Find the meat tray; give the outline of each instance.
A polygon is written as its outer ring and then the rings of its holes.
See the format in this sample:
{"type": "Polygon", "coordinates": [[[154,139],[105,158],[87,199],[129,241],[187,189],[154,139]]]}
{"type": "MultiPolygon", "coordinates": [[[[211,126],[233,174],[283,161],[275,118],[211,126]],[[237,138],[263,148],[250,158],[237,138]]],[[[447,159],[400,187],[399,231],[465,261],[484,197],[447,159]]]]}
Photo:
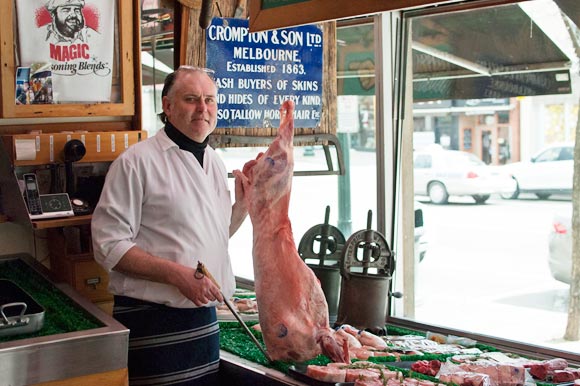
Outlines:
{"type": "Polygon", "coordinates": [[[43,307],[39,304],[27,293],[13,282],[9,280],[0,279],[0,336],[31,333],[39,330],[43,327],[45,311],[43,307]]]}

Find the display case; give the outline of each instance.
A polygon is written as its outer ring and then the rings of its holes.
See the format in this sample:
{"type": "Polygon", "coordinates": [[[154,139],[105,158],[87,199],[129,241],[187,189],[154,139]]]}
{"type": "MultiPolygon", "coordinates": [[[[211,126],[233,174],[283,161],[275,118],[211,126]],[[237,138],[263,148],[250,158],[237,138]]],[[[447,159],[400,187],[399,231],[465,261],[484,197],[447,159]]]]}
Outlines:
{"type": "Polygon", "coordinates": [[[65,284],[55,284],[46,277],[41,267],[30,255],[0,255],[0,277],[15,282],[26,289],[28,293],[40,303],[46,311],[44,326],[38,332],[9,336],[0,339],[0,372],[2,376],[0,384],[17,386],[34,384],[39,385],[64,386],[69,385],[107,385],[116,386],[127,385],[127,359],[129,330],[96,307],[65,284]]]}

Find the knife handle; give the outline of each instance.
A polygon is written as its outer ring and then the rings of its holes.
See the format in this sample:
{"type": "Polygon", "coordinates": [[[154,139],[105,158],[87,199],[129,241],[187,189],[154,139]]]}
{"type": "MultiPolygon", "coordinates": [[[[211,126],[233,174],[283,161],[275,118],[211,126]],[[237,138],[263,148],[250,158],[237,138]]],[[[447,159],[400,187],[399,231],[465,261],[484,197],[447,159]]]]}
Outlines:
{"type": "Polygon", "coordinates": [[[204,264],[199,261],[198,262],[196,272],[198,272],[204,275],[214,283],[218,288],[219,289],[221,289],[220,285],[217,282],[210,272],[207,269],[204,264]]]}

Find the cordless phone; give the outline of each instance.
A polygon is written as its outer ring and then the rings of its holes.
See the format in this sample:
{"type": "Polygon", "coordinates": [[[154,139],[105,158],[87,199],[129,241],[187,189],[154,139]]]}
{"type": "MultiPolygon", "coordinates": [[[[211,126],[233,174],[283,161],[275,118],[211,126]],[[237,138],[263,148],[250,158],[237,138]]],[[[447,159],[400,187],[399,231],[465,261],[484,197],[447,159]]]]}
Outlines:
{"type": "Polygon", "coordinates": [[[31,215],[37,215],[42,214],[42,210],[36,175],[32,173],[28,173],[23,175],[25,186],[25,192],[28,210],[31,215]]]}
{"type": "Polygon", "coordinates": [[[33,215],[38,214],[42,214],[42,207],[40,203],[40,193],[38,193],[38,183],[36,180],[36,174],[28,173],[24,175],[24,191],[26,194],[26,203],[28,206],[28,212],[33,215]]]}

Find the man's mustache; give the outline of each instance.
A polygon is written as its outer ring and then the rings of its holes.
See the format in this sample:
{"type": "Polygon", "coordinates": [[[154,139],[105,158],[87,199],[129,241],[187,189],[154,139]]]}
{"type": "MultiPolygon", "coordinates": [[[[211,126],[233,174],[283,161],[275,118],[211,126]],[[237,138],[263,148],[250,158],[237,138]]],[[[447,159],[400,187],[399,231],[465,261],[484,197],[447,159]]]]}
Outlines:
{"type": "Polygon", "coordinates": [[[67,23],[72,22],[77,22],[75,23],[81,24],[82,22],[80,18],[76,16],[70,16],[65,19],[66,24],[67,23]]]}

